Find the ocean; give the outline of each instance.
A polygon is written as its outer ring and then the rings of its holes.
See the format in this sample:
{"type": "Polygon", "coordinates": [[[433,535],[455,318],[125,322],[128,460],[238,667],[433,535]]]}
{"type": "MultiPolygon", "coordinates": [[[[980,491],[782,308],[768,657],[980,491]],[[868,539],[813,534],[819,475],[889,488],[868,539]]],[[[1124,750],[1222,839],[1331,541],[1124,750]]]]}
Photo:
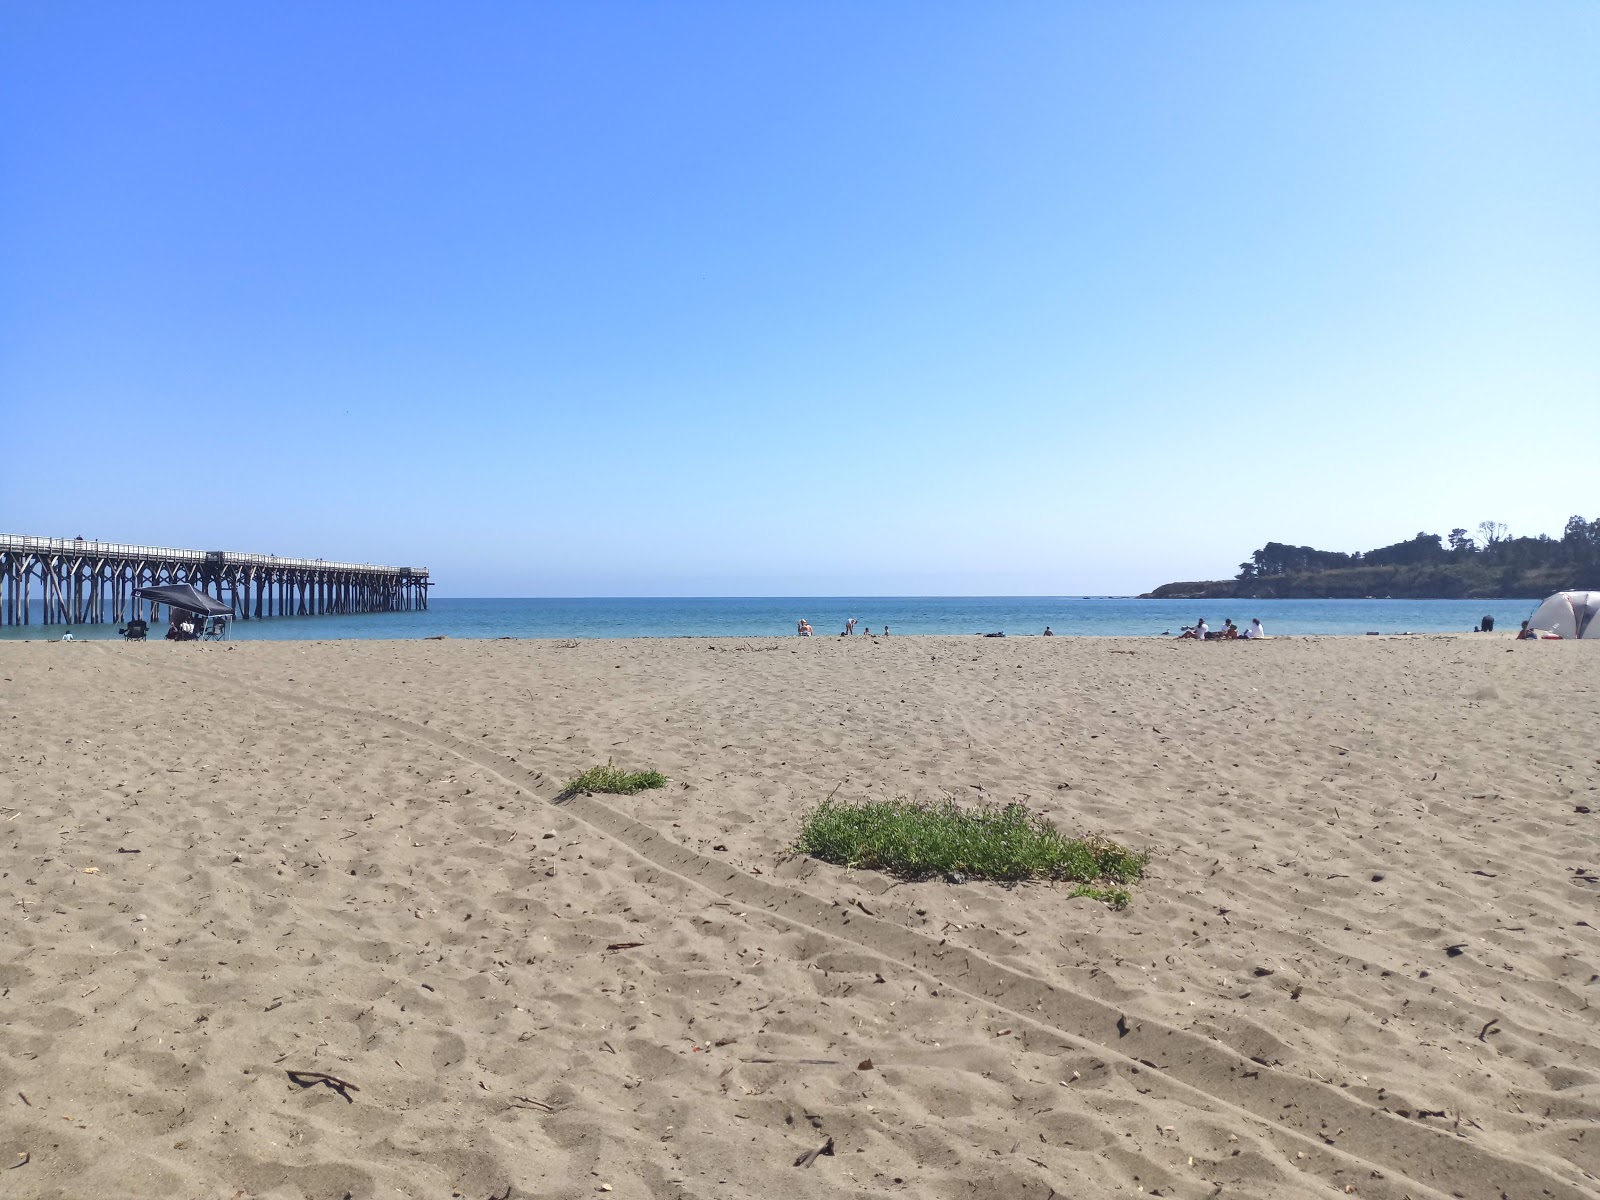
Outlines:
{"type": "MultiPolygon", "coordinates": [[[[767,637],[793,635],[799,618],[808,619],[820,637],[839,635],[849,617],[859,618],[858,632],[889,627],[892,636],[1004,632],[1009,636],[1041,634],[1047,625],[1059,636],[1174,636],[1203,615],[1214,630],[1229,616],[1242,627],[1258,616],[1269,635],[1462,632],[1472,630],[1484,615],[1494,616],[1498,629],[1515,629],[1539,602],[1532,598],[1457,600],[1145,600],[1123,597],[708,597],[700,598],[434,598],[428,611],[236,621],[234,640],[399,639],[432,637],[483,638],[767,637]]],[[[58,638],[64,627],[0,627],[0,640],[58,638]]],[[[116,637],[115,625],[73,627],[79,638],[116,637]]]]}

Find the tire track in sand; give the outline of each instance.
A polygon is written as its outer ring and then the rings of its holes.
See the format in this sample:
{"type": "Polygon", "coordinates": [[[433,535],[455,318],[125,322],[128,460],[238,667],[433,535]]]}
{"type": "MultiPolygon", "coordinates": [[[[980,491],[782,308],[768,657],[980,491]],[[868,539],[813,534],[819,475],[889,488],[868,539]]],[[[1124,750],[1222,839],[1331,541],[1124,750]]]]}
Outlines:
{"type": "MultiPolygon", "coordinates": [[[[757,908],[789,925],[848,943],[1087,1051],[1104,1055],[1113,1068],[1140,1076],[1136,1084],[1195,1108],[1244,1117],[1290,1161],[1337,1188],[1352,1186],[1368,1197],[1462,1197],[1471,1200],[1594,1200],[1594,1188],[1476,1144],[1468,1138],[1370,1107],[1334,1086],[1283,1073],[1193,1033],[1148,1020],[1130,1021],[1120,1009],[863,912],[751,875],[695,852],[589,794],[560,802],[560,807],[662,871],[714,894],[757,908]]],[[[471,763],[542,802],[558,804],[547,779],[517,762],[450,734],[375,710],[335,705],[275,689],[251,687],[248,693],[347,718],[383,724],[471,763]]]]}

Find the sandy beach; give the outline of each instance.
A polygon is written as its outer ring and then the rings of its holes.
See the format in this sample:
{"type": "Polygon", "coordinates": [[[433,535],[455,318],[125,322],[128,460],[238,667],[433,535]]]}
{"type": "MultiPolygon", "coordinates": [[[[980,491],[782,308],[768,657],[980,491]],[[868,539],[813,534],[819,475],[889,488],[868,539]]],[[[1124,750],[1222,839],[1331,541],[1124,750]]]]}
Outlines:
{"type": "Polygon", "coordinates": [[[238,643],[229,645],[0,643],[0,870],[6,898],[0,976],[0,1189],[9,1197],[618,1197],[1324,1197],[1579,1197],[1600,1195],[1600,747],[1600,644],[1461,637],[1286,639],[1244,644],[1070,638],[238,643]],[[802,813],[826,796],[1021,801],[1060,823],[1152,851],[1151,872],[1121,912],[1053,886],[896,881],[788,856],[802,813]],[[662,791],[557,801],[564,780],[607,759],[668,774],[662,791]]]}

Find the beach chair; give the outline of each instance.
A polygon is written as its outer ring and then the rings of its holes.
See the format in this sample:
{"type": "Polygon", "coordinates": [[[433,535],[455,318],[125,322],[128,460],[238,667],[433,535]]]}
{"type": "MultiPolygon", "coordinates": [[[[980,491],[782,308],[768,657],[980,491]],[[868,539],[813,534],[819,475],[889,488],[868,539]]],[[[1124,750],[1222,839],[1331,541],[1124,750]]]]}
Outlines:
{"type": "Polygon", "coordinates": [[[225,640],[227,632],[227,626],[226,617],[216,616],[203,629],[202,640],[215,641],[225,640]]]}
{"type": "Polygon", "coordinates": [[[148,626],[147,622],[141,619],[136,619],[129,622],[127,626],[118,630],[119,634],[129,641],[143,641],[147,639],[148,626]]]}

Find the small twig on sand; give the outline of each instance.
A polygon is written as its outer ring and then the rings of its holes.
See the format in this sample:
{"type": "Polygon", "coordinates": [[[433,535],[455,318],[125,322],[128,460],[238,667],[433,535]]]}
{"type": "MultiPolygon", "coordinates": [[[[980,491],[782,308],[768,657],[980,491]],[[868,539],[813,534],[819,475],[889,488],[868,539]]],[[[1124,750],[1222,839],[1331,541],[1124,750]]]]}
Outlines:
{"type": "Polygon", "coordinates": [[[1492,1032],[1500,1032],[1496,1027],[1500,1018],[1497,1016],[1492,1018],[1483,1026],[1478,1035],[1478,1040],[1486,1042],[1487,1036],[1492,1032]]]}
{"type": "Polygon", "coordinates": [[[740,1061],[749,1064],[815,1065],[840,1065],[840,1060],[829,1060],[812,1058],[784,1059],[766,1057],[745,1058],[740,1061]]]}

